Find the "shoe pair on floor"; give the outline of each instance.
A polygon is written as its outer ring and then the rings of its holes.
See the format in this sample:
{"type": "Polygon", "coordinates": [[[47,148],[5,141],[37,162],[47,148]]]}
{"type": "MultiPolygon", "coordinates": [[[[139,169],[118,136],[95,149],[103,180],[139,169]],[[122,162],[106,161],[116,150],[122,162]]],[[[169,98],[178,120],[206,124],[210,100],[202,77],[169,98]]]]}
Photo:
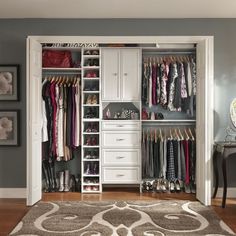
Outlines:
{"type": "Polygon", "coordinates": [[[85,186],[85,190],[88,191],[99,191],[99,186],[93,186],[87,185],[89,186],[85,186]]]}

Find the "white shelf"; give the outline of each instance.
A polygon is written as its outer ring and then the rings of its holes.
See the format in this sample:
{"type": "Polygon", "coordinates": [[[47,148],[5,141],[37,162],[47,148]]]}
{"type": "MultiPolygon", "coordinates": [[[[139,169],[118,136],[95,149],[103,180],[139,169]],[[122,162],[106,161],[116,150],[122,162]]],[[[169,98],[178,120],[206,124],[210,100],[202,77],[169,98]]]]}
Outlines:
{"type": "Polygon", "coordinates": [[[81,68],[61,68],[47,67],[43,67],[42,70],[45,71],[56,71],[54,70],[61,71],[81,71],[81,68]]]}
{"type": "MultiPolygon", "coordinates": [[[[84,183],[81,185],[86,186],[99,186],[99,183],[96,184],[92,183],[84,183]]],[[[85,191],[86,191],[86,190],[85,189],[85,191]]],[[[92,191],[92,190],[91,189],[91,191],[92,191]]]]}
{"type": "Polygon", "coordinates": [[[100,106],[100,104],[83,104],[84,107],[96,107],[100,106]]]}
{"type": "Polygon", "coordinates": [[[84,58],[89,58],[94,59],[92,58],[96,59],[100,57],[100,55],[83,55],[84,58]]]}
{"type": "Polygon", "coordinates": [[[101,146],[97,145],[83,145],[84,148],[99,148],[101,146]]]}
{"type": "Polygon", "coordinates": [[[100,93],[100,91],[99,90],[93,91],[89,91],[85,90],[87,91],[81,91],[85,94],[89,94],[100,93]]]}
{"type": "Polygon", "coordinates": [[[101,78],[97,77],[83,77],[83,80],[87,80],[85,81],[90,80],[99,80],[101,78]]]}
{"type": "Polygon", "coordinates": [[[99,66],[83,66],[83,69],[86,70],[95,69],[99,69],[101,67],[99,66]]]}
{"type": "Polygon", "coordinates": [[[83,132],[83,134],[88,135],[98,135],[100,133],[98,132],[83,132]]]}
{"type": "Polygon", "coordinates": [[[100,177],[100,175],[99,174],[93,175],[87,175],[83,174],[83,177],[100,177]]]}
{"type": "Polygon", "coordinates": [[[91,122],[100,121],[100,119],[98,118],[84,118],[83,121],[86,122],[91,122]]]}
{"type": "Polygon", "coordinates": [[[97,159],[89,159],[83,158],[83,161],[86,161],[91,162],[96,161],[97,162],[101,160],[97,159]]]}

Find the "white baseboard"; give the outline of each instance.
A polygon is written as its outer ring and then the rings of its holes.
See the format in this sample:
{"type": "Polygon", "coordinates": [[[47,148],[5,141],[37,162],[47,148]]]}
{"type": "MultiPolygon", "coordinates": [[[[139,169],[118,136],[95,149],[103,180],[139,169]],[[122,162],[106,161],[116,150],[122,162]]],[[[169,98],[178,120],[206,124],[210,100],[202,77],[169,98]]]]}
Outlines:
{"type": "Polygon", "coordinates": [[[26,198],[26,188],[0,188],[0,198],[26,198]]]}
{"type": "MultiPolygon", "coordinates": [[[[236,187],[230,187],[228,188],[227,189],[227,198],[236,198],[236,187]]],[[[223,194],[223,188],[222,187],[218,188],[218,189],[216,197],[222,198],[223,194]]]]}

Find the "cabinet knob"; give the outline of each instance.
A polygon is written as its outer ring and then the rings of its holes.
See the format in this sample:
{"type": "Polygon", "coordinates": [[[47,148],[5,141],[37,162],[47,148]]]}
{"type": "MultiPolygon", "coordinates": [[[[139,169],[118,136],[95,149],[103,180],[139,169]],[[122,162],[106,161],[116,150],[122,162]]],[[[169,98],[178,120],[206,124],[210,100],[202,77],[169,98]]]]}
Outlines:
{"type": "Polygon", "coordinates": [[[123,174],[117,174],[118,177],[122,177],[126,175],[123,174]]]}
{"type": "Polygon", "coordinates": [[[126,157],[123,156],[117,156],[117,159],[122,159],[126,157]]]}
{"type": "Polygon", "coordinates": [[[126,139],[121,138],[117,138],[116,141],[122,141],[126,139]]]}
{"type": "Polygon", "coordinates": [[[117,76],[117,73],[113,73],[114,76],[117,76]]]}
{"type": "Polygon", "coordinates": [[[128,74],[129,73],[124,73],[124,76],[127,76],[128,74]]]}
{"type": "Polygon", "coordinates": [[[124,125],[117,125],[117,127],[124,127],[124,125]]]}

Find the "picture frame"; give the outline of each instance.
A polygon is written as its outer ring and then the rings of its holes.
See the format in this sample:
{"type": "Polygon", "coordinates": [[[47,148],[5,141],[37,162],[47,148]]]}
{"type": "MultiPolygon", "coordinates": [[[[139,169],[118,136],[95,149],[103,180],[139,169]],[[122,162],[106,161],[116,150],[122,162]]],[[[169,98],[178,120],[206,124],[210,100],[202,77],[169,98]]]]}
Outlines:
{"type": "Polygon", "coordinates": [[[0,110],[0,146],[19,146],[19,125],[20,127],[19,120],[19,110],[0,110]]]}
{"type": "Polygon", "coordinates": [[[19,88],[18,90],[19,84],[19,65],[17,64],[5,65],[1,64],[0,67],[0,101],[17,101],[19,98],[19,88]]]}

